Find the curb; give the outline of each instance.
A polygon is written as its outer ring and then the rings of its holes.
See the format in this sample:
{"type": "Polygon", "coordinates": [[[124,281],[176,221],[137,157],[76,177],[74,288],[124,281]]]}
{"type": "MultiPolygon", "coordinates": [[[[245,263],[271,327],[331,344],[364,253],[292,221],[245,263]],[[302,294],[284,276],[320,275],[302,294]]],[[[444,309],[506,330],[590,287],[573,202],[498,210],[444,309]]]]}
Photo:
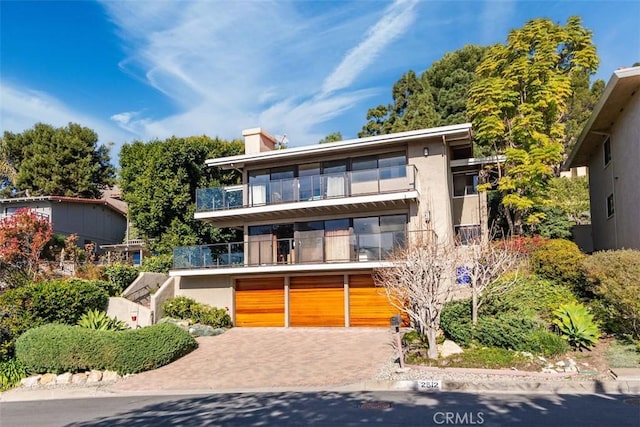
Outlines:
{"type": "Polygon", "coordinates": [[[520,394],[588,394],[640,395],[640,381],[612,381],[608,382],[596,381],[556,382],[527,382],[500,381],[479,383],[456,381],[442,381],[438,380],[426,381],[415,380],[393,381],[379,381],[368,381],[346,385],[336,386],[271,387],[215,390],[211,389],[178,390],[114,391],[106,387],[91,387],[36,389],[16,389],[0,393],[0,402],[15,402],[26,401],[139,396],[193,395],[211,395],[233,393],[302,393],[325,392],[365,392],[388,391],[430,393],[452,392],[465,393],[520,394]]]}

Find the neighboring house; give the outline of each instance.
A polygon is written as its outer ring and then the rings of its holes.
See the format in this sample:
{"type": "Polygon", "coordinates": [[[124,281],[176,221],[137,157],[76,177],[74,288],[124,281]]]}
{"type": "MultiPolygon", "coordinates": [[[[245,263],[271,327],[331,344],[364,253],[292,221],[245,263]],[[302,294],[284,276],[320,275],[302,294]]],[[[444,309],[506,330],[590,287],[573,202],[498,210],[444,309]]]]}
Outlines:
{"type": "Polygon", "coordinates": [[[192,297],[202,302],[229,309],[236,326],[388,326],[390,317],[398,312],[388,302],[383,289],[375,287],[372,272],[375,268],[389,266],[385,259],[410,239],[419,237],[465,243],[487,234],[487,216],[486,197],[477,193],[478,173],[488,159],[473,159],[471,124],[463,124],[338,142],[277,150],[275,138],[258,128],[244,131],[245,155],[207,160],[207,166],[237,170],[242,173],[242,185],[197,190],[195,218],[210,222],[218,227],[232,227],[243,231],[243,241],[232,243],[174,249],[174,268],[169,274],[175,278],[175,294],[192,297]]]}
{"type": "Polygon", "coordinates": [[[591,212],[593,250],[600,250],[626,248],[640,249],[640,228],[637,221],[637,216],[640,211],[640,193],[638,189],[640,177],[640,67],[619,69],[614,72],[575,146],[564,165],[566,169],[588,165],[591,212]]]}
{"type": "Polygon", "coordinates": [[[78,245],[82,247],[86,244],[94,243],[96,250],[102,245],[112,243],[121,242],[125,234],[126,226],[126,207],[107,197],[100,199],[92,199],[56,196],[38,196],[34,197],[25,197],[0,199],[0,218],[12,215],[18,210],[26,208],[46,217],[51,221],[54,233],[63,235],[78,234],[78,245]]]}

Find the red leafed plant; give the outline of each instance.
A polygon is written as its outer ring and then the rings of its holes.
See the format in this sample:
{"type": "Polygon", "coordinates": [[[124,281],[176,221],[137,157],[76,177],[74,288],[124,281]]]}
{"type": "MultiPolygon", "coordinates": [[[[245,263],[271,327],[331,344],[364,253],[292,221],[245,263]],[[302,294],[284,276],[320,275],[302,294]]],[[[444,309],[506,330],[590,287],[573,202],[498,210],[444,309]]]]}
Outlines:
{"type": "Polygon", "coordinates": [[[19,283],[12,283],[20,277],[30,280],[34,279],[37,272],[41,253],[45,246],[52,236],[52,227],[48,218],[29,209],[20,209],[13,214],[0,220],[0,282],[5,282],[5,286],[14,287],[19,283]]]}

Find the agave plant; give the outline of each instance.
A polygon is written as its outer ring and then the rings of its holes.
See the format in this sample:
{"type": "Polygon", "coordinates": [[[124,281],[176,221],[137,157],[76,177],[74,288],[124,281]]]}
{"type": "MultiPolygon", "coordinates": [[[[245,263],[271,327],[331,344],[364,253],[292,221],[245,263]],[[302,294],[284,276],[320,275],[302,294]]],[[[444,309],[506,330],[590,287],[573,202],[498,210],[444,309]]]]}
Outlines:
{"type": "Polygon", "coordinates": [[[128,325],[124,322],[114,318],[107,316],[106,312],[97,310],[90,310],[81,316],[78,322],[79,326],[89,329],[116,331],[128,329],[128,325]]]}
{"type": "Polygon", "coordinates": [[[593,316],[589,313],[584,305],[577,303],[570,303],[562,305],[553,312],[555,318],[552,322],[558,327],[563,338],[567,340],[570,345],[576,349],[589,348],[597,342],[599,333],[597,324],[593,320],[593,316]]]}

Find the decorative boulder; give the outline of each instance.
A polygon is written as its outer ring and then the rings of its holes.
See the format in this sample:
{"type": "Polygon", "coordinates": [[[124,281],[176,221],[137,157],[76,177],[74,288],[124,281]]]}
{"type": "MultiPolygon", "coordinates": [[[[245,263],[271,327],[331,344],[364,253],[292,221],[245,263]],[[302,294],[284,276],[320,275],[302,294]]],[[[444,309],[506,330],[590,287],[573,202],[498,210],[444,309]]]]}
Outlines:
{"type": "Polygon", "coordinates": [[[463,349],[454,342],[450,340],[445,340],[439,347],[440,356],[444,358],[457,354],[463,353],[463,349]]]}

